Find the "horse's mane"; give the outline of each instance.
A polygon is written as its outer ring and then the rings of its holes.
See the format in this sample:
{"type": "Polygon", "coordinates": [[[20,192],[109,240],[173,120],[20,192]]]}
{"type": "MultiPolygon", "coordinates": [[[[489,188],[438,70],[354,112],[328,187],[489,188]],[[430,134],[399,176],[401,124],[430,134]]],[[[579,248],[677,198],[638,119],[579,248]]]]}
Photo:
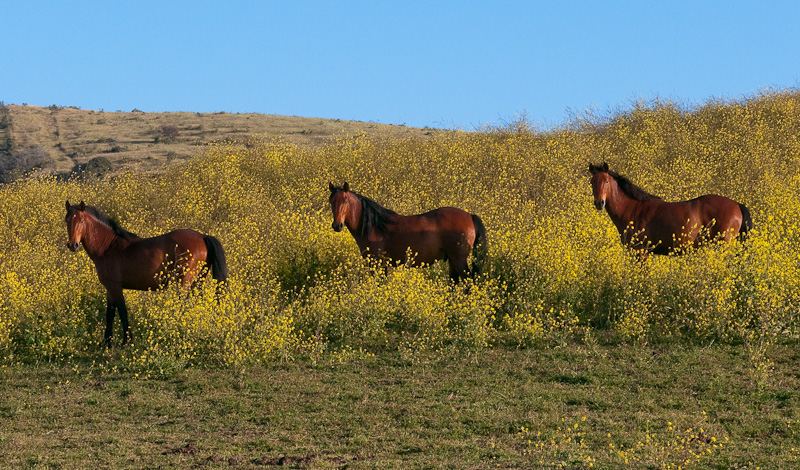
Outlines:
{"type": "Polygon", "coordinates": [[[84,210],[102,222],[110,226],[115,234],[120,237],[127,240],[139,237],[137,235],[122,228],[116,220],[101,210],[91,206],[86,206],[84,210]]]}
{"type": "Polygon", "coordinates": [[[395,223],[391,217],[397,215],[395,211],[383,207],[376,202],[369,198],[356,193],[352,193],[361,200],[362,210],[361,218],[362,236],[368,235],[372,227],[382,233],[386,233],[387,225],[395,223]]]}
{"type": "Polygon", "coordinates": [[[627,178],[609,169],[608,174],[614,178],[620,188],[625,194],[634,199],[639,201],[656,200],[661,200],[662,198],[651,194],[645,191],[633,183],[627,178]]]}

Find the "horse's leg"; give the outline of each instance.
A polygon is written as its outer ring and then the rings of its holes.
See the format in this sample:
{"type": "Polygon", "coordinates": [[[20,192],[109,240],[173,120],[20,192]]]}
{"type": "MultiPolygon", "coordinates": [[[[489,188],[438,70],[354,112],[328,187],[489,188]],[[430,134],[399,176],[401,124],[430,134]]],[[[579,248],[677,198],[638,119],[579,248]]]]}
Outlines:
{"type": "Polygon", "coordinates": [[[449,272],[451,280],[455,283],[459,283],[463,279],[467,278],[469,271],[467,257],[459,255],[458,257],[448,257],[449,272]]]}
{"type": "Polygon", "coordinates": [[[117,307],[119,313],[122,326],[122,333],[123,337],[122,342],[122,346],[126,345],[130,339],[129,327],[128,314],[124,296],[123,294],[120,294],[120,298],[117,307]]]}
{"type": "Polygon", "coordinates": [[[114,313],[115,315],[116,302],[109,291],[107,294],[106,324],[105,332],[104,335],[103,346],[107,348],[111,346],[111,339],[113,331],[114,313]]]}
{"type": "Polygon", "coordinates": [[[108,289],[107,299],[106,322],[106,328],[103,342],[106,347],[110,347],[112,343],[113,327],[115,313],[115,309],[119,311],[122,327],[123,336],[122,345],[127,344],[129,337],[129,327],[127,311],[122,288],[108,289]]]}

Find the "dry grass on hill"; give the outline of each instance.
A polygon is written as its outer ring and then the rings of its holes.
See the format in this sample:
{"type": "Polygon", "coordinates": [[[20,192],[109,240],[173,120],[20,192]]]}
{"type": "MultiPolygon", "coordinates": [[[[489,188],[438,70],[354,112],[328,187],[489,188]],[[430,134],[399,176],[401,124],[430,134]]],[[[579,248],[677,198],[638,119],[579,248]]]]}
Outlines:
{"type": "Polygon", "coordinates": [[[210,142],[229,141],[241,141],[253,136],[270,139],[279,137],[289,142],[302,146],[317,146],[337,137],[362,133],[400,138],[415,136],[424,138],[442,131],[383,124],[341,120],[253,114],[171,112],[167,113],[148,113],[135,110],[131,112],[106,112],[54,106],[48,107],[5,105],[8,115],[8,126],[0,130],[0,139],[11,139],[6,152],[12,153],[38,147],[46,151],[44,170],[64,174],[88,162],[95,157],[103,157],[109,161],[113,171],[146,172],[156,170],[173,161],[185,160],[202,152],[204,146],[210,142]]]}

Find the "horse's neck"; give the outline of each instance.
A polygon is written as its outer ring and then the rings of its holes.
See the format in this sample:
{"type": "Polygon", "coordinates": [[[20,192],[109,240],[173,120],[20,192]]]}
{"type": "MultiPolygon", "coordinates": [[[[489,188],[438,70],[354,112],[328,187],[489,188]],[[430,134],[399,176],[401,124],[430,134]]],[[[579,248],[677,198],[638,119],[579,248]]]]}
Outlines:
{"type": "Polygon", "coordinates": [[[367,248],[375,248],[376,244],[381,244],[385,234],[381,232],[375,227],[370,227],[368,231],[364,234],[364,219],[362,211],[361,201],[356,205],[357,209],[349,213],[346,225],[351,234],[363,252],[367,248]]]}
{"type": "Polygon", "coordinates": [[[353,205],[354,209],[349,212],[347,217],[345,221],[345,225],[353,236],[355,238],[358,240],[361,238],[362,224],[362,212],[363,210],[361,200],[357,199],[353,205]]]}
{"type": "Polygon", "coordinates": [[[635,213],[638,207],[642,202],[635,199],[625,194],[619,186],[615,184],[613,190],[612,197],[609,197],[606,204],[606,209],[610,217],[618,229],[621,234],[634,219],[635,213]]]}
{"type": "Polygon", "coordinates": [[[83,243],[84,247],[91,258],[96,258],[102,256],[107,252],[111,245],[117,237],[112,228],[96,219],[95,218],[84,235],[83,243]]]}

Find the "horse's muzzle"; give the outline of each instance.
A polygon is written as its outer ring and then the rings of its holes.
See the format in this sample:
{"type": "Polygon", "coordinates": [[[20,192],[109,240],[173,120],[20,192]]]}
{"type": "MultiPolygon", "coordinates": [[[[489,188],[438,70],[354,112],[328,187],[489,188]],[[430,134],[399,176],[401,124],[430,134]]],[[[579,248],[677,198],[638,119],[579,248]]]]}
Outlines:
{"type": "Polygon", "coordinates": [[[80,244],[77,242],[67,242],[67,247],[73,252],[78,252],[80,248],[80,244]]]}
{"type": "Polygon", "coordinates": [[[344,224],[340,222],[341,223],[334,222],[332,225],[333,230],[337,232],[341,232],[343,229],[344,224]]]}
{"type": "Polygon", "coordinates": [[[594,203],[596,209],[598,210],[602,210],[605,208],[606,202],[605,200],[595,200],[594,203]]]}

